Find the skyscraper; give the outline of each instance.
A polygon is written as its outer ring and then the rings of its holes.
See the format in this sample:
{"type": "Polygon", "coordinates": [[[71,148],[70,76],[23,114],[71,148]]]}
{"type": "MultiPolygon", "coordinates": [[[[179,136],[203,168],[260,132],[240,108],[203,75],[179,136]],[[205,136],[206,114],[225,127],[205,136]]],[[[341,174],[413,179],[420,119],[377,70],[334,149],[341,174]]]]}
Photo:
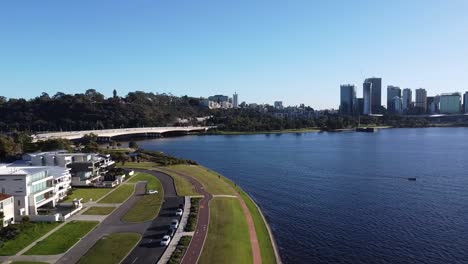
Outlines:
{"type": "Polygon", "coordinates": [[[382,79],[373,77],[374,78],[369,78],[364,81],[365,83],[368,82],[372,84],[371,91],[371,98],[372,96],[371,103],[371,109],[372,113],[377,114],[380,112],[381,105],[381,95],[382,79]]]}
{"type": "Polygon", "coordinates": [[[372,114],[372,83],[370,82],[364,82],[363,87],[363,94],[364,104],[363,113],[364,115],[368,115],[372,114]]]}
{"type": "Polygon", "coordinates": [[[341,85],[340,88],[340,113],[348,115],[352,115],[356,113],[356,90],[355,86],[350,84],[345,84],[347,85],[341,85]]]}
{"type": "Polygon", "coordinates": [[[403,111],[408,111],[410,109],[412,101],[412,93],[411,89],[407,88],[406,87],[403,91],[403,100],[402,104],[403,108],[403,111]]]}
{"type": "Polygon", "coordinates": [[[415,106],[417,109],[419,113],[426,113],[427,109],[427,93],[425,89],[421,88],[417,89],[416,90],[416,101],[415,106]]]}
{"type": "Polygon", "coordinates": [[[234,93],[233,98],[233,108],[238,108],[239,104],[238,106],[238,94],[236,93],[234,93]]]}
{"type": "Polygon", "coordinates": [[[441,94],[440,97],[440,113],[443,114],[455,114],[460,113],[461,105],[461,94],[459,93],[450,93],[446,94],[441,94]]]}
{"type": "Polygon", "coordinates": [[[393,109],[393,113],[400,114],[402,114],[403,110],[402,105],[402,101],[401,97],[396,96],[392,98],[393,109]]]}
{"type": "Polygon", "coordinates": [[[464,97],[464,113],[468,113],[468,92],[465,92],[464,97]]]}
{"type": "Polygon", "coordinates": [[[387,87],[387,108],[388,112],[393,113],[395,113],[395,103],[394,105],[393,100],[396,96],[397,97],[401,98],[401,90],[399,87],[390,85],[388,86],[387,87]]]}
{"type": "Polygon", "coordinates": [[[428,96],[427,98],[427,102],[426,107],[428,115],[429,114],[434,114],[435,112],[435,106],[434,108],[435,101],[435,97],[431,96],[428,96]]]}

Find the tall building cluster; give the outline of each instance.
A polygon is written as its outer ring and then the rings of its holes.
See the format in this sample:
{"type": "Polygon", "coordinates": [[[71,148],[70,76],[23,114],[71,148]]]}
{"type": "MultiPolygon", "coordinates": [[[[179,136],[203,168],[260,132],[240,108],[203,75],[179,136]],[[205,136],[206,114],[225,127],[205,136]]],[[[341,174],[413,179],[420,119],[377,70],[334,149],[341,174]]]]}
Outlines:
{"type": "Polygon", "coordinates": [[[426,89],[422,88],[416,89],[413,102],[413,91],[409,88],[404,88],[403,92],[399,86],[387,85],[387,95],[386,110],[381,101],[382,93],[382,78],[371,77],[364,80],[363,85],[363,98],[356,98],[356,86],[352,84],[344,84],[340,86],[340,105],[339,110],[341,114],[348,115],[360,115],[383,114],[385,113],[398,115],[405,114],[415,115],[416,114],[455,114],[468,113],[468,91],[463,96],[459,92],[450,93],[445,93],[434,96],[428,96],[426,89]]]}
{"type": "Polygon", "coordinates": [[[229,98],[231,97],[224,95],[216,95],[210,96],[206,99],[201,98],[200,103],[200,105],[211,109],[218,109],[220,108],[224,109],[233,108],[238,108],[239,106],[239,101],[238,94],[234,92],[233,97],[229,98]]]}

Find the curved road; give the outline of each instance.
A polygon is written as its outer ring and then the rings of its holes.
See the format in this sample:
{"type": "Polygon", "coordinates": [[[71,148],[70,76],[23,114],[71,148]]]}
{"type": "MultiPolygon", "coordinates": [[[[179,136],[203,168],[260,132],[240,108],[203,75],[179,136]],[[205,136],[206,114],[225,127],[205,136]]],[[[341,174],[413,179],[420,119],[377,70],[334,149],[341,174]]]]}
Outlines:
{"type": "Polygon", "coordinates": [[[164,189],[164,201],[158,216],[154,220],[140,223],[126,223],[121,221],[121,219],[129,209],[133,207],[141,198],[145,194],[146,188],[146,182],[140,182],[136,184],[135,191],[133,195],[109,216],[94,230],[61,257],[57,263],[64,264],[77,263],[82,256],[103,236],[114,233],[129,232],[133,232],[141,234],[143,238],[135,248],[122,263],[149,263],[153,264],[157,262],[164,252],[166,248],[159,245],[160,240],[168,228],[171,220],[176,218],[180,220],[180,218],[175,216],[175,211],[179,204],[184,204],[184,198],[177,195],[172,177],[160,172],[145,170],[135,170],[136,171],[151,174],[159,179],[164,189]]]}
{"type": "Polygon", "coordinates": [[[209,204],[210,201],[213,197],[213,195],[209,193],[204,189],[203,185],[192,177],[188,175],[168,169],[157,168],[163,171],[167,171],[181,176],[185,178],[190,181],[193,186],[195,187],[196,191],[204,196],[201,200],[199,209],[198,220],[195,232],[192,238],[188,248],[182,260],[181,264],[196,264],[200,258],[207,235],[210,217],[209,204]]]}

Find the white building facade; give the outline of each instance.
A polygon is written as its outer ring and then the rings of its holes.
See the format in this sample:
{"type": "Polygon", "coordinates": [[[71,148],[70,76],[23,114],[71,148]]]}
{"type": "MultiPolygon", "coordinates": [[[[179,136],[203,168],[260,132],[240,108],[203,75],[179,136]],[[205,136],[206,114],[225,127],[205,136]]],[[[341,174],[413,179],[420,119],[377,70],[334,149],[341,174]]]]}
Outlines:
{"type": "Polygon", "coordinates": [[[1,227],[4,227],[9,225],[10,224],[14,223],[14,200],[13,196],[5,194],[0,194],[0,214],[1,212],[3,217],[2,219],[2,223],[1,227]]]}

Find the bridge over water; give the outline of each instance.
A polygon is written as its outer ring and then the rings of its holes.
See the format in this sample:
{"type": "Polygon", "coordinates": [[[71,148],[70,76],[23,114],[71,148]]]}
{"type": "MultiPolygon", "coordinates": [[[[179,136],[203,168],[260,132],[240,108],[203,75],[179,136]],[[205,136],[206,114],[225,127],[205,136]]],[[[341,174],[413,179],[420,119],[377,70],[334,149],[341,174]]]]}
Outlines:
{"type": "Polygon", "coordinates": [[[38,141],[50,139],[57,139],[59,138],[73,140],[77,140],[83,138],[87,134],[93,134],[97,135],[99,140],[103,141],[107,141],[117,137],[132,136],[148,136],[146,137],[164,136],[164,134],[171,134],[175,133],[186,134],[194,132],[205,132],[210,129],[216,127],[207,127],[190,126],[186,127],[155,127],[133,128],[110,129],[100,130],[73,131],[67,132],[56,132],[40,133],[33,135],[33,140],[38,141]]]}

